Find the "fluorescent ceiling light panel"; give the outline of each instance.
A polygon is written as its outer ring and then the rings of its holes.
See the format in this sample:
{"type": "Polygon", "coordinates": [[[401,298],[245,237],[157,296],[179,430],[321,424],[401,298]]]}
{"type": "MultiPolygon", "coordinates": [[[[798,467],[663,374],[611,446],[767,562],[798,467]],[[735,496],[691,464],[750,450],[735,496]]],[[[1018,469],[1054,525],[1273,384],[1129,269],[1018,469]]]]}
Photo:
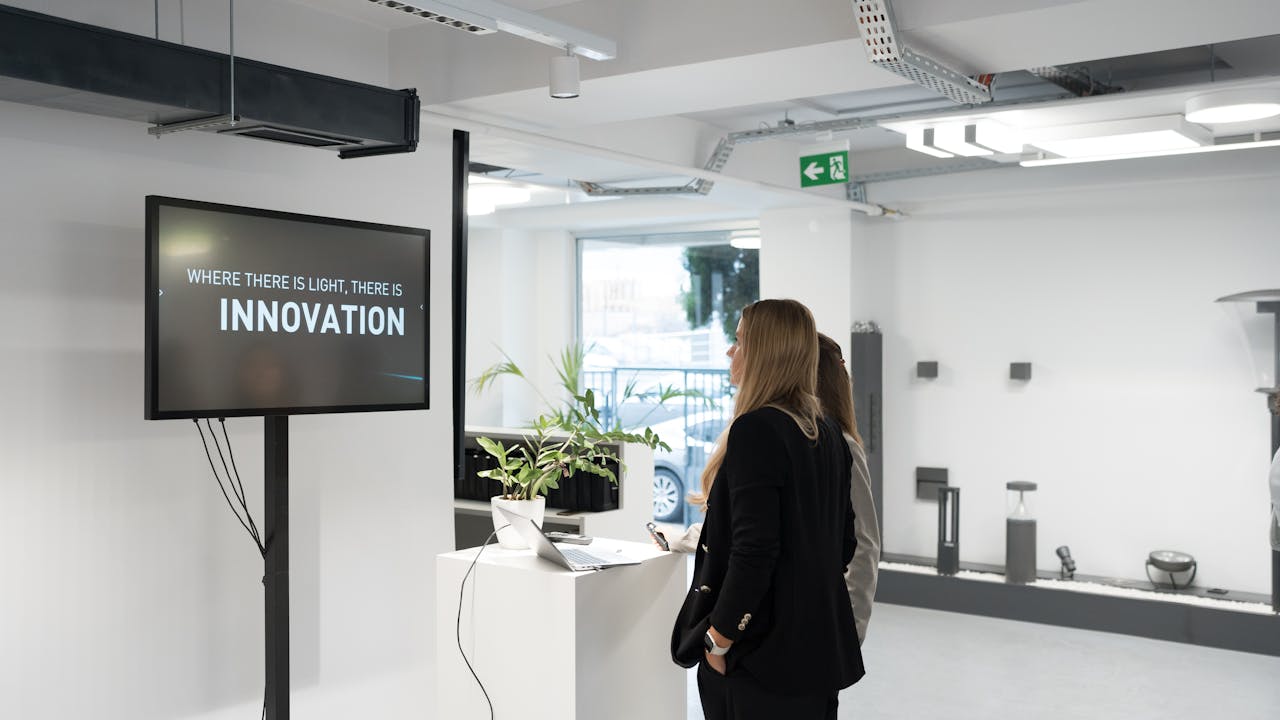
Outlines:
{"type": "Polygon", "coordinates": [[[1192,149],[1212,144],[1212,135],[1205,129],[1187,122],[1179,115],[1129,119],[1049,128],[1029,132],[1028,144],[1062,157],[1075,158],[1140,154],[1192,149]]]}
{"type": "Polygon", "coordinates": [[[936,148],[956,155],[968,157],[990,155],[994,152],[989,148],[976,144],[976,126],[971,124],[957,123],[948,123],[934,128],[934,140],[933,144],[936,148]]]}
{"type": "Polygon", "coordinates": [[[1265,88],[1259,89],[1243,89],[1224,91],[1195,96],[1187,100],[1185,107],[1185,117],[1188,122],[1202,124],[1216,124],[1251,121],[1280,115],[1280,90],[1265,88]]]}
{"type": "Polygon", "coordinates": [[[616,58],[616,42],[572,26],[490,0],[369,0],[375,3],[420,16],[447,25],[474,32],[486,29],[494,29],[557,48],[594,60],[607,60],[616,58]]]}
{"type": "Polygon", "coordinates": [[[934,145],[935,133],[935,128],[911,128],[906,135],[906,148],[939,158],[950,158],[955,156],[951,153],[939,149],[934,145]]]}
{"type": "Polygon", "coordinates": [[[987,147],[997,153],[1009,154],[1022,152],[1024,143],[1021,132],[1002,124],[991,120],[983,119],[973,124],[973,142],[980,146],[987,147]]]}
{"type": "Polygon", "coordinates": [[[1009,154],[1021,152],[1023,144],[1020,134],[1011,128],[990,120],[983,119],[973,122],[953,122],[935,127],[933,147],[960,156],[982,156],[997,153],[1009,154]]]}
{"type": "Polygon", "coordinates": [[[1022,167],[1038,167],[1103,161],[1144,158],[1174,155],[1183,155],[1235,150],[1280,147],[1280,139],[1227,143],[1188,148],[1159,151],[1140,152],[1103,156],[1044,158],[1024,160],[1019,163],[1022,167]]]}

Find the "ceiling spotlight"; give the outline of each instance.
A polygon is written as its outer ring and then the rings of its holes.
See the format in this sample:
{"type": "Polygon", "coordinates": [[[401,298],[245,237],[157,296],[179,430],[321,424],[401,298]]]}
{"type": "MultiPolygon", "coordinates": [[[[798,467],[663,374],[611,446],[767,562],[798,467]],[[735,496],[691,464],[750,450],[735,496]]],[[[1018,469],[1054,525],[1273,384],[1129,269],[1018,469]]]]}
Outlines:
{"type": "Polygon", "coordinates": [[[566,55],[560,56],[553,56],[550,61],[550,68],[549,93],[552,98],[567,99],[578,97],[580,88],[579,61],[570,48],[566,50],[566,55]]]}
{"type": "Polygon", "coordinates": [[[1192,97],[1187,100],[1185,107],[1185,117],[1187,121],[1199,124],[1215,124],[1251,121],[1280,115],[1280,90],[1272,89],[1243,89],[1211,93],[1192,97]]]}

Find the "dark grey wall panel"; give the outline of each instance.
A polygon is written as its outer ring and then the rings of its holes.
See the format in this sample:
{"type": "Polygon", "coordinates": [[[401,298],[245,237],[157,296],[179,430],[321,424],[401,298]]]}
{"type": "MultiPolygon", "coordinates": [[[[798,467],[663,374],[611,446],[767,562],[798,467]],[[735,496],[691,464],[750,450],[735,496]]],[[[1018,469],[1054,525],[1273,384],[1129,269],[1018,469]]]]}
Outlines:
{"type": "Polygon", "coordinates": [[[878,332],[855,332],[851,334],[850,355],[847,364],[852,378],[855,408],[855,419],[865,447],[880,535],[884,536],[882,423],[883,399],[883,335],[878,332]]]}

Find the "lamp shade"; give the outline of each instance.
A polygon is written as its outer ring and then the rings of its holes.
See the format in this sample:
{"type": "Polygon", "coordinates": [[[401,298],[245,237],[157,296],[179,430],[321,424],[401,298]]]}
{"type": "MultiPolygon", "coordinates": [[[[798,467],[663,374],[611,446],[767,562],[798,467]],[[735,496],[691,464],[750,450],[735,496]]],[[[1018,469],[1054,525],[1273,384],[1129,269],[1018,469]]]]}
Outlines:
{"type": "Polygon", "coordinates": [[[1216,124],[1251,121],[1280,115],[1280,89],[1267,89],[1243,89],[1215,92],[1194,96],[1187,100],[1185,107],[1185,117],[1187,121],[1199,124],[1216,124]]]}
{"type": "Polygon", "coordinates": [[[1261,392],[1271,392],[1278,386],[1277,377],[1276,333],[1277,315],[1272,311],[1280,305],[1280,290],[1257,290],[1229,295],[1216,300],[1227,316],[1227,323],[1233,333],[1242,358],[1247,360],[1256,389],[1261,392]]]}
{"type": "Polygon", "coordinates": [[[579,96],[580,85],[579,60],[575,55],[560,55],[551,57],[550,64],[550,71],[549,92],[551,97],[559,99],[575,98],[579,96]]]}

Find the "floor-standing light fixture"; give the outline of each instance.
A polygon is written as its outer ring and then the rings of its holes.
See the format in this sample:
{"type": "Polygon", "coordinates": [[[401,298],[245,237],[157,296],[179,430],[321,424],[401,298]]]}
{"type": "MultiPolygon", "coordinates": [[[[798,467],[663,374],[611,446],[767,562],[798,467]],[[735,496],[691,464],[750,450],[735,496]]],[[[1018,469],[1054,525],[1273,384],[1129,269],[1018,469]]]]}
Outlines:
{"type": "Polygon", "coordinates": [[[938,491],[938,527],[937,572],[941,575],[954,575],[960,570],[959,551],[959,506],[960,492],[958,487],[940,487],[938,491]]]}
{"type": "MultiPolygon", "coordinates": [[[[1273,459],[1280,448],[1280,289],[1244,292],[1219,298],[1216,302],[1256,303],[1257,314],[1271,314],[1272,334],[1271,357],[1255,357],[1254,364],[1261,385],[1256,391],[1266,394],[1270,416],[1271,438],[1271,456],[1273,459]]],[[[1280,489],[1273,483],[1271,487],[1271,516],[1270,523],[1272,582],[1272,609],[1280,613],[1280,496],[1280,489]]],[[[1261,354],[1258,345],[1251,342],[1250,346],[1256,356],[1261,354]]],[[[1245,317],[1239,319],[1244,323],[1245,317]]]]}

